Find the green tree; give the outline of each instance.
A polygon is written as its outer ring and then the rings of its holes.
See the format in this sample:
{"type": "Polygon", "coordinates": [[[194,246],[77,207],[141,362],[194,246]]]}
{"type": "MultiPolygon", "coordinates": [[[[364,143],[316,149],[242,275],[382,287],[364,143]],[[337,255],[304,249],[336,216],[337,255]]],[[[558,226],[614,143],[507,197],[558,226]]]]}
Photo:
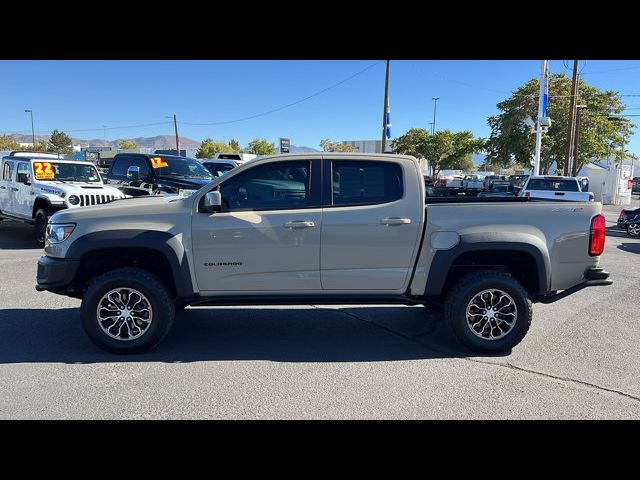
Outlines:
{"type": "Polygon", "coordinates": [[[405,155],[411,155],[417,158],[423,158],[423,147],[429,136],[429,134],[425,129],[417,128],[412,128],[401,136],[391,141],[392,152],[405,155]]]}
{"type": "MultiPolygon", "coordinates": [[[[533,158],[535,147],[535,136],[523,122],[526,117],[537,118],[539,83],[538,79],[532,79],[520,87],[507,99],[497,104],[500,114],[489,117],[488,123],[492,131],[486,145],[487,162],[495,166],[508,167],[515,163],[528,166],[533,158]]],[[[578,104],[587,105],[581,111],[580,139],[578,151],[578,165],[582,166],[594,157],[606,157],[612,154],[620,159],[622,155],[622,149],[634,126],[630,121],[610,121],[611,117],[622,112],[625,107],[618,92],[612,91],[602,91],[580,80],[578,86],[578,104]]],[[[559,168],[564,168],[566,153],[571,92],[571,80],[563,74],[551,74],[549,81],[549,98],[547,114],[552,119],[552,124],[542,138],[541,160],[541,173],[547,173],[552,164],[556,161],[559,168]]]]}
{"type": "Polygon", "coordinates": [[[447,130],[439,131],[431,135],[425,129],[412,128],[403,135],[392,141],[392,148],[395,153],[412,155],[417,158],[426,158],[435,176],[443,169],[470,170],[474,168],[472,155],[483,150],[484,142],[483,138],[474,138],[472,132],[468,131],[454,132],[447,130]]]}
{"type": "Polygon", "coordinates": [[[324,151],[329,152],[356,152],[357,148],[351,145],[346,145],[339,142],[334,142],[328,139],[324,139],[320,141],[320,146],[324,151]]]}
{"type": "Polygon", "coordinates": [[[248,153],[260,155],[271,155],[276,153],[276,147],[274,143],[270,143],[265,139],[256,138],[249,142],[247,149],[248,153]]]}
{"type": "Polygon", "coordinates": [[[196,158],[202,159],[205,158],[213,158],[218,153],[231,152],[235,151],[226,143],[207,138],[201,144],[196,153],[196,158]]]}
{"type": "MultiPolygon", "coordinates": [[[[35,146],[32,150],[40,152],[44,152],[48,151],[49,145],[48,147],[48,142],[45,140],[37,140],[35,146]]],[[[30,150],[32,148],[26,147],[30,150]]]]}
{"type": "Polygon", "coordinates": [[[20,146],[12,136],[8,135],[0,135],[0,150],[18,150],[21,148],[20,146]]]}
{"type": "Polygon", "coordinates": [[[231,139],[229,143],[230,151],[231,152],[237,153],[241,151],[241,147],[239,141],[236,139],[231,139]]]}
{"type": "Polygon", "coordinates": [[[48,144],[50,151],[60,154],[69,154],[73,153],[73,146],[71,138],[63,132],[58,130],[54,129],[51,134],[48,144]]]}
{"type": "Polygon", "coordinates": [[[127,139],[121,139],[119,143],[119,149],[126,150],[130,150],[137,149],[138,147],[137,143],[135,141],[127,139]]]}

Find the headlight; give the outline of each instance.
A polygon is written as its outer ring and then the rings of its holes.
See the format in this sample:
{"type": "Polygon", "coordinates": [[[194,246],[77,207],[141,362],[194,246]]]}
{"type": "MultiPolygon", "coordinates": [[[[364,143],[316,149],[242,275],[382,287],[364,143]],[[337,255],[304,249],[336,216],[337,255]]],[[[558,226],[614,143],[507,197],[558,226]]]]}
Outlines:
{"type": "Polygon", "coordinates": [[[71,195],[68,199],[68,202],[72,205],[78,205],[80,201],[79,197],[75,195],[71,195]]]}
{"type": "Polygon", "coordinates": [[[48,223],[46,233],[46,238],[48,242],[53,244],[62,242],[68,238],[71,234],[75,228],[76,224],[54,224],[48,223]]]}
{"type": "Polygon", "coordinates": [[[187,197],[195,193],[198,190],[192,189],[179,189],[178,191],[178,195],[180,196],[187,197]]]}

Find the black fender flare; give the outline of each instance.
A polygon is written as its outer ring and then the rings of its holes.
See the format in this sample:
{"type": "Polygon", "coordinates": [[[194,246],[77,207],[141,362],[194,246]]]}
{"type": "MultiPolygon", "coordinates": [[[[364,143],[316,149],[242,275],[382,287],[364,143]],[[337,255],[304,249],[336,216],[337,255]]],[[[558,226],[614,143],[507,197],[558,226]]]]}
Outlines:
{"type": "Polygon", "coordinates": [[[462,254],[475,251],[513,251],[525,253],[533,258],[536,266],[538,279],[537,292],[529,292],[533,294],[541,294],[549,291],[551,284],[551,265],[547,249],[541,240],[528,234],[509,233],[504,235],[495,233],[484,234],[462,235],[459,244],[448,250],[437,250],[430,266],[425,291],[425,296],[439,296],[447,292],[443,291],[448,274],[456,260],[462,254]],[[488,235],[496,238],[487,239],[488,235]]]}
{"type": "Polygon", "coordinates": [[[88,253],[99,250],[125,248],[141,248],[155,250],[162,254],[167,260],[173,275],[176,292],[179,297],[193,297],[195,290],[191,278],[191,270],[186,252],[180,241],[174,236],[167,232],[142,230],[138,229],[124,229],[95,232],[84,235],[74,240],[69,247],[66,254],[66,258],[79,260],[88,253]]]}

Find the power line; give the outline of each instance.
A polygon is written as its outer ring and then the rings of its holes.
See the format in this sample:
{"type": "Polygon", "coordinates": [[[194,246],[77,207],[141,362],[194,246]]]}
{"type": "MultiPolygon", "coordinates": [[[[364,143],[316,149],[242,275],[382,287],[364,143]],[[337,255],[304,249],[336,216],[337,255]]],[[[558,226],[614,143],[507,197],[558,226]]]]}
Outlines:
{"type": "Polygon", "coordinates": [[[605,73],[612,72],[629,70],[638,69],[640,68],[640,66],[635,66],[633,67],[628,67],[612,69],[605,70],[601,70],[590,72],[586,72],[582,74],[584,75],[588,75],[592,74],[605,73]]]}
{"type": "Polygon", "coordinates": [[[372,68],[378,64],[384,62],[381,60],[372,64],[343,80],[301,99],[283,106],[264,112],[249,116],[233,120],[204,123],[178,122],[182,124],[194,126],[206,126],[228,124],[244,121],[263,116],[280,111],[303,102],[319,95],[344,83],[372,68]]]}

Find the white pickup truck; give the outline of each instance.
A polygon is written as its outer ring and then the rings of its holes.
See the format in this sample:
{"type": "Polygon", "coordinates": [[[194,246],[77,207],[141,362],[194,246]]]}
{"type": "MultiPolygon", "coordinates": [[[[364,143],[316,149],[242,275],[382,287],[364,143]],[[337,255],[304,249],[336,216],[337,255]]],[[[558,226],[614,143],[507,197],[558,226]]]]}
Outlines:
{"type": "Polygon", "coordinates": [[[530,176],[518,194],[522,197],[552,199],[562,201],[594,201],[595,197],[592,192],[582,192],[580,183],[576,177],[558,176],[530,176]]]}
{"type": "Polygon", "coordinates": [[[93,163],[85,161],[72,161],[59,159],[57,155],[44,153],[12,152],[12,154],[2,158],[0,162],[0,219],[7,218],[33,224],[35,228],[37,244],[44,248],[47,221],[49,217],[58,210],[101,204],[125,197],[124,193],[113,187],[104,185],[102,179],[93,163]]]}
{"type": "Polygon", "coordinates": [[[444,305],[444,315],[459,340],[475,352],[504,352],[520,342],[528,330],[532,319],[532,302],[551,303],[586,287],[612,284],[599,264],[605,241],[605,222],[600,203],[588,202],[572,204],[516,198],[425,198],[424,180],[416,159],[405,155],[322,153],[275,155],[253,160],[218,177],[188,197],[141,196],[101,206],[59,211],[50,219],[44,256],[38,262],[37,289],[82,299],[80,321],[91,340],[104,349],[118,353],[139,353],[157,345],[171,328],[176,310],[191,305],[308,304],[371,304],[444,305]]]}

